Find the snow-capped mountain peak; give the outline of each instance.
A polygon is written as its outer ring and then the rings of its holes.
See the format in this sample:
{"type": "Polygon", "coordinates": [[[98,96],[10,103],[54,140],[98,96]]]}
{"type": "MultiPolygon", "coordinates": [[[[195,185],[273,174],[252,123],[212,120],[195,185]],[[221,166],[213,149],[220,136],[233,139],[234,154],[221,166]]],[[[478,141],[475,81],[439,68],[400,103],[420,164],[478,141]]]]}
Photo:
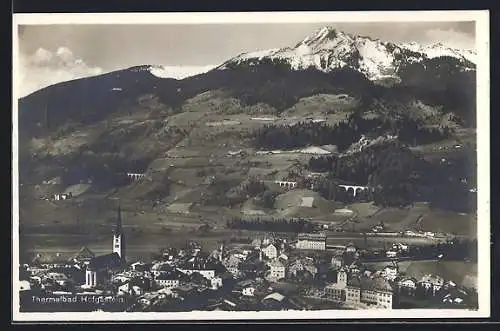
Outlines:
{"type": "Polygon", "coordinates": [[[419,52],[425,54],[429,58],[433,58],[441,56],[449,56],[457,58],[462,58],[467,60],[473,63],[476,63],[476,51],[469,49],[459,49],[447,46],[441,42],[436,43],[428,45],[423,45],[413,41],[412,42],[401,44],[399,46],[410,50],[415,52],[419,52]]]}
{"type": "Polygon", "coordinates": [[[467,60],[474,63],[474,51],[463,51],[447,47],[441,43],[430,46],[423,46],[416,42],[412,42],[405,44],[396,44],[362,36],[353,36],[329,26],[317,30],[292,47],[279,48],[241,54],[216,68],[222,70],[235,65],[245,65],[252,66],[257,64],[264,59],[275,60],[287,63],[292,70],[297,70],[313,68],[326,72],[339,68],[348,67],[361,72],[368,78],[374,81],[390,78],[398,80],[397,71],[400,65],[404,62],[410,63],[422,61],[426,58],[431,58],[441,56],[449,56],[457,58],[462,61],[467,60]]]}

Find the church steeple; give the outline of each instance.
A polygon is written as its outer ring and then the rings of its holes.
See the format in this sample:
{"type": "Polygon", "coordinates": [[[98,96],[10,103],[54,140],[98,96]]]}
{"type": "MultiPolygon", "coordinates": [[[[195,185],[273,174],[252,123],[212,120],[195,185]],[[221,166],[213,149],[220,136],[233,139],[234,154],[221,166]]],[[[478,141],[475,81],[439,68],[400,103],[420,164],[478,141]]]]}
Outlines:
{"type": "Polygon", "coordinates": [[[117,217],[114,232],[115,235],[121,235],[122,233],[122,223],[121,210],[121,206],[119,202],[117,210],[117,217]]]}
{"type": "Polygon", "coordinates": [[[113,235],[113,253],[117,253],[122,259],[122,260],[126,260],[125,259],[124,238],[122,228],[121,206],[119,203],[117,210],[117,217],[113,235]]]}

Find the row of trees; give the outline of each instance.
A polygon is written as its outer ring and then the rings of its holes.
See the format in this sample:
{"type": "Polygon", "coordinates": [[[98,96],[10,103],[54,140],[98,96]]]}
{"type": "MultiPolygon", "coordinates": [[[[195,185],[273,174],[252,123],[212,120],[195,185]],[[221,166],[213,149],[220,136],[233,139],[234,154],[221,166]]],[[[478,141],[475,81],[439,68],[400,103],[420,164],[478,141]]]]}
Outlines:
{"type": "Polygon", "coordinates": [[[292,232],[299,233],[312,232],[314,228],[313,224],[305,220],[301,219],[274,219],[270,220],[258,219],[248,220],[239,218],[235,218],[227,221],[227,228],[236,229],[241,229],[257,231],[282,232],[292,232]]]}

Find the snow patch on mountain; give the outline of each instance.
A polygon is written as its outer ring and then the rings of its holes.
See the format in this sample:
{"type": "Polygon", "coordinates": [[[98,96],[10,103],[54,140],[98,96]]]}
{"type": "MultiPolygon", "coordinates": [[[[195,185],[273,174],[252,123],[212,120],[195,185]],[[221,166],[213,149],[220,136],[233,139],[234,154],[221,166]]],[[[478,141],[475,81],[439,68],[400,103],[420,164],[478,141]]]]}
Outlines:
{"type": "Polygon", "coordinates": [[[415,52],[423,53],[429,58],[433,58],[443,56],[448,56],[458,58],[464,58],[469,61],[473,63],[477,63],[476,57],[477,53],[473,50],[467,49],[459,49],[445,46],[444,44],[440,43],[433,44],[429,45],[422,45],[418,43],[414,42],[409,42],[411,43],[400,44],[401,47],[408,49],[415,52]]]}
{"type": "Polygon", "coordinates": [[[170,66],[156,65],[152,65],[148,67],[148,71],[153,75],[160,78],[170,78],[181,79],[192,76],[200,74],[207,72],[215,67],[214,65],[202,66],[170,66]]]}

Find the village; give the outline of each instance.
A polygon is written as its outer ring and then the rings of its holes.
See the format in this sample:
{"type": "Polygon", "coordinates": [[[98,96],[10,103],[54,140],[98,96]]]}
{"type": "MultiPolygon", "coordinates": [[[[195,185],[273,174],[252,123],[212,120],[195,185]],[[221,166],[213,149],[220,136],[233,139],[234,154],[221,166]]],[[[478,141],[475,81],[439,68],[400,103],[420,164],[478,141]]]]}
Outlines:
{"type": "Polygon", "coordinates": [[[383,252],[361,249],[348,242],[344,245],[327,246],[327,236],[324,232],[300,233],[292,240],[269,233],[247,245],[221,243],[219,248],[208,253],[195,241],[187,241],[185,249],[166,248],[151,262],[127,261],[125,235],[122,227],[121,212],[118,208],[110,253],[98,256],[85,246],[71,257],[56,255],[46,260],[39,254],[30,262],[20,266],[20,295],[23,309],[27,311],[54,310],[54,304],[64,311],[173,311],[212,310],[235,311],[341,309],[393,309],[413,307],[473,308],[477,303],[477,294],[473,288],[463,286],[457,279],[447,279],[438,273],[427,273],[418,278],[406,274],[399,267],[399,261],[428,259],[437,265],[456,249],[455,243],[450,242],[425,249],[396,241],[383,252]]]}

